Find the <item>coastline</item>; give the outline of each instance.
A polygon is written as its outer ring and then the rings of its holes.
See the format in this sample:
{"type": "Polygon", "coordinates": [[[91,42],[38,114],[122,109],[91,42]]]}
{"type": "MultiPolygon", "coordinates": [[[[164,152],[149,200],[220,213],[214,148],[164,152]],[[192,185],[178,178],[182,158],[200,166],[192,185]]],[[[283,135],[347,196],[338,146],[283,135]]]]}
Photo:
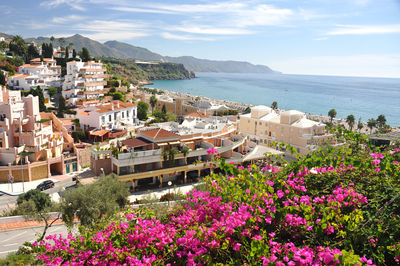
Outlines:
{"type": "Polygon", "coordinates": [[[400,83],[392,79],[359,78],[349,77],[336,77],[305,75],[275,75],[220,73],[199,73],[198,79],[180,81],[156,80],[149,87],[203,96],[209,98],[225,99],[229,101],[257,105],[268,105],[277,100],[279,108],[300,110],[306,113],[316,114],[327,117],[329,109],[336,109],[337,117],[345,120],[349,114],[353,114],[358,122],[359,118],[365,122],[372,118],[376,119],[379,115],[384,114],[389,124],[396,128],[400,126],[400,110],[396,99],[400,99],[400,83]]]}
{"type": "MultiPolygon", "coordinates": [[[[187,101],[192,101],[197,98],[200,100],[208,101],[220,105],[224,105],[230,108],[235,109],[239,111],[243,111],[248,107],[253,107],[257,105],[219,99],[187,93],[173,91],[162,89],[164,92],[164,94],[172,98],[176,98],[177,97],[182,98],[187,101]]],[[[331,120],[330,117],[321,115],[308,113],[301,110],[297,110],[304,113],[308,119],[323,123],[325,124],[331,120]]],[[[343,119],[339,118],[334,118],[332,121],[334,125],[342,125],[346,127],[344,128],[351,129],[347,122],[343,119]]],[[[359,132],[364,134],[371,133],[368,128],[366,122],[362,121],[363,127],[359,132]]],[[[358,121],[355,121],[353,128],[354,130],[357,126],[358,121]]],[[[279,112],[287,111],[284,109],[277,109],[278,113],[279,112]]],[[[157,89],[156,87],[152,89],[157,89]]]]}

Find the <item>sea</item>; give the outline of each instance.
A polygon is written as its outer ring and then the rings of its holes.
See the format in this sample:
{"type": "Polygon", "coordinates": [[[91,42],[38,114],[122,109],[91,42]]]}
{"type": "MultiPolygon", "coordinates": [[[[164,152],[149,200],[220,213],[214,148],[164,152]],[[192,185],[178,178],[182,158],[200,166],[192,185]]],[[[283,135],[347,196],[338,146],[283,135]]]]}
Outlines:
{"type": "Polygon", "coordinates": [[[278,74],[231,73],[196,73],[196,78],[185,80],[154,80],[152,85],[147,87],[180,92],[244,103],[270,106],[273,101],[277,102],[279,108],[288,110],[293,109],[308,113],[327,116],[329,110],[333,108],[337,111],[337,118],[346,118],[349,114],[353,114],[357,120],[366,121],[371,118],[376,118],[381,114],[385,115],[388,124],[394,127],[400,127],[400,78],[380,78],[358,77],[330,76],[278,74]]]}

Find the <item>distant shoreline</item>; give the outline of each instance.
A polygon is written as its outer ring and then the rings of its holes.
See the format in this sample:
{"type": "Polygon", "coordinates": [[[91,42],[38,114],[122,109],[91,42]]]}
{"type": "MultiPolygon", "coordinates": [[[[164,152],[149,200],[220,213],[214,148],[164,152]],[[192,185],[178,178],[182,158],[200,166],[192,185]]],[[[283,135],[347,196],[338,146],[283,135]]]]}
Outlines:
{"type": "Polygon", "coordinates": [[[168,81],[158,80],[147,86],[160,89],[178,92],[215,99],[224,99],[231,102],[254,105],[269,105],[274,101],[278,101],[278,107],[285,109],[296,109],[306,113],[316,114],[325,117],[330,109],[336,109],[338,118],[346,119],[348,115],[353,114],[358,122],[360,117],[363,122],[371,118],[375,119],[381,114],[386,115],[387,123],[395,127],[400,126],[400,107],[397,103],[400,99],[400,79],[336,77],[326,76],[315,76],[291,74],[263,74],[223,73],[208,73],[202,72],[197,75],[198,79],[175,81],[168,81]]]}

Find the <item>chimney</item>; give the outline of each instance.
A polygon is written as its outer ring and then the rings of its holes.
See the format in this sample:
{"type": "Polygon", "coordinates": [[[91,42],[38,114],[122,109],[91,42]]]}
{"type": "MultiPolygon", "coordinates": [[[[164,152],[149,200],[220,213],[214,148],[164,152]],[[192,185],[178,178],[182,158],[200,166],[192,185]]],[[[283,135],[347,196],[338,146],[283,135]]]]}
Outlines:
{"type": "Polygon", "coordinates": [[[111,103],[111,110],[114,110],[114,106],[112,102],[111,103]]]}
{"type": "Polygon", "coordinates": [[[120,104],[118,100],[117,102],[117,108],[121,107],[120,106],[120,104]]]}

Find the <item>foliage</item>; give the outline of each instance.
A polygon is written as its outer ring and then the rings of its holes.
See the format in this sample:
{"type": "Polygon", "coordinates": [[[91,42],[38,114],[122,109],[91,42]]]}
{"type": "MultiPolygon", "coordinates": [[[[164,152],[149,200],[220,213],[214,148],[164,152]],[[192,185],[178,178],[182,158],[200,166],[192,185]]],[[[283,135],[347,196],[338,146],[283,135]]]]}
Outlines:
{"type": "Polygon", "coordinates": [[[9,48],[11,52],[18,56],[22,57],[24,59],[28,58],[27,57],[27,49],[28,49],[26,44],[22,37],[17,35],[18,36],[14,36],[12,40],[9,44],[9,48]]]}
{"type": "MultiPolygon", "coordinates": [[[[166,217],[158,218],[152,209],[127,210],[125,215],[117,215],[107,220],[96,223],[94,227],[81,230],[80,236],[48,236],[48,243],[33,243],[33,251],[41,263],[82,262],[89,265],[101,263],[129,264],[182,265],[186,264],[283,265],[369,265],[373,264],[394,265],[399,264],[400,254],[400,199],[400,153],[398,147],[387,147],[381,150],[371,145],[367,138],[359,133],[337,128],[337,135],[346,140],[347,145],[340,147],[325,147],[291,162],[285,162],[283,158],[268,156],[266,165],[260,168],[255,165],[241,166],[218,159],[211,163],[213,167],[220,166],[221,172],[205,178],[204,183],[205,191],[195,190],[188,194],[184,206],[175,206],[166,217]],[[271,164],[282,164],[279,168],[271,164]]],[[[215,158],[219,157],[215,149],[209,149],[209,154],[215,158]]]]}
{"type": "Polygon", "coordinates": [[[104,216],[109,216],[125,206],[127,202],[127,196],[129,195],[129,191],[126,185],[111,175],[107,176],[101,176],[97,182],[83,186],[78,186],[76,189],[64,192],[61,207],[63,215],[63,220],[69,225],[71,226],[74,216],[77,216],[82,225],[88,225],[92,224],[104,216]]]}
{"type": "Polygon", "coordinates": [[[376,120],[377,124],[377,125],[379,128],[383,128],[386,124],[386,119],[384,115],[382,113],[381,116],[380,114],[376,120]]]}
{"type": "Polygon", "coordinates": [[[125,100],[123,94],[120,92],[117,92],[113,93],[113,100],[119,100],[125,102],[125,100]]]}
{"type": "Polygon", "coordinates": [[[1,257],[0,260],[0,266],[5,266],[24,265],[32,265],[34,262],[35,261],[33,257],[29,254],[25,254],[18,251],[17,252],[13,252],[8,254],[6,258],[2,259],[1,257]]]}
{"type": "Polygon", "coordinates": [[[35,45],[31,44],[28,47],[27,52],[28,60],[35,59],[33,58],[37,58],[39,57],[39,53],[38,50],[35,45]]]}
{"type": "Polygon", "coordinates": [[[6,81],[5,76],[3,72],[3,71],[0,70],[0,85],[4,85],[2,86],[6,85],[6,81]]]}
{"type": "Polygon", "coordinates": [[[229,109],[229,110],[218,111],[214,111],[213,115],[216,116],[221,116],[236,115],[238,114],[238,110],[233,109],[229,109]]]}
{"type": "Polygon", "coordinates": [[[278,109],[278,103],[275,101],[273,101],[271,105],[271,108],[275,110],[278,109]]]}
{"type": "Polygon", "coordinates": [[[168,63],[146,64],[137,64],[134,60],[128,59],[104,58],[100,59],[106,64],[111,63],[111,73],[115,73],[125,78],[128,82],[133,84],[138,85],[140,81],[149,80],[170,80],[185,79],[194,77],[182,64],[168,63]]]}
{"type": "Polygon", "coordinates": [[[357,127],[358,131],[362,131],[361,130],[364,126],[363,122],[361,121],[361,117],[358,122],[357,127]]]}
{"type": "Polygon", "coordinates": [[[36,189],[32,189],[34,190],[29,190],[29,191],[18,196],[17,200],[17,204],[20,205],[24,202],[28,201],[32,201],[38,211],[42,211],[45,208],[51,206],[51,200],[49,195],[40,191],[36,189]]]}
{"type": "Polygon", "coordinates": [[[148,106],[149,108],[148,104],[142,101],[139,101],[137,108],[137,115],[140,120],[146,120],[147,118],[148,106]]]}
{"type": "Polygon", "coordinates": [[[46,107],[44,101],[43,89],[39,86],[38,85],[36,89],[31,88],[29,92],[29,94],[30,94],[34,96],[38,96],[39,100],[39,108],[40,112],[45,112],[47,108],[46,107]]]}
{"type": "Polygon", "coordinates": [[[335,109],[331,109],[330,111],[329,109],[328,116],[330,117],[330,121],[332,124],[333,118],[335,118],[337,114],[337,113],[335,109]]]}
{"type": "Polygon", "coordinates": [[[49,212],[58,210],[58,205],[52,203],[49,195],[42,192],[36,189],[29,191],[26,193],[20,195],[17,199],[17,203],[18,205],[16,211],[19,215],[24,215],[26,219],[33,219],[37,221],[44,221],[45,225],[39,241],[43,240],[44,236],[46,235],[47,229],[53,225],[53,223],[59,219],[59,216],[55,218],[52,218],[49,212]]]}
{"type": "Polygon", "coordinates": [[[49,87],[48,90],[49,96],[52,97],[54,96],[58,93],[58,89],[54,87],[49,87]]]}
{"type": "Polygon", "coordinates": [[[77,131],[72,131],[72,136],[74,140],[74,142],[79,142],[77,141],[82,140],[86,138],[85,132],[81,130],[77,131]]]}
{"type": "Polygon", "coordinates": [[[82,47],[82,49],[79,53],[79,55],[81,58],[83,62],[87,62],[91,60],[90,54],[88,49],[86,47],[82,47]]]}
{"type": "Polygon", "coordinates": [[[52,58],[53,54],[53,44],[51,43],[43,43],[42,46],[42,57],[45,58],[52,58]]]}
{"type": "Polygon", "coordinates": [[[252,113],[251,112],[251,108],[250,107],[246,107],[246,108],[243,113],[244,114],[252,113]]]}
{"type": "Polygon", "coordinates": [[[377,126],[377,121],[373,118],[372,118],[367,121],[367,125],[370,129],[370,130],[372,134],[372,129],[377,126]]]}
{"type": "Polygon", "coordinates": [[[66,109],[66,102],[65,98],[61,95],[60,95],[58,103],[58,115],[59,117],[63,117],[63,115],[66,109]]]}
{"type": "Polygon", "coordinates": [[[354,115],[351,114],[347,116],[346,121],[348,124],[350,128],[350,130],[352,130],[354,126],[355,120],[355,119],[354,115]]]}
{"type": "Polygon", "coordinates": [[[152,113],[154,112],[154,108],[156,105],[158,100],[157,99],[155,95],[153,94],[150,98],[150,104],[152,108],[152,113]]]}

